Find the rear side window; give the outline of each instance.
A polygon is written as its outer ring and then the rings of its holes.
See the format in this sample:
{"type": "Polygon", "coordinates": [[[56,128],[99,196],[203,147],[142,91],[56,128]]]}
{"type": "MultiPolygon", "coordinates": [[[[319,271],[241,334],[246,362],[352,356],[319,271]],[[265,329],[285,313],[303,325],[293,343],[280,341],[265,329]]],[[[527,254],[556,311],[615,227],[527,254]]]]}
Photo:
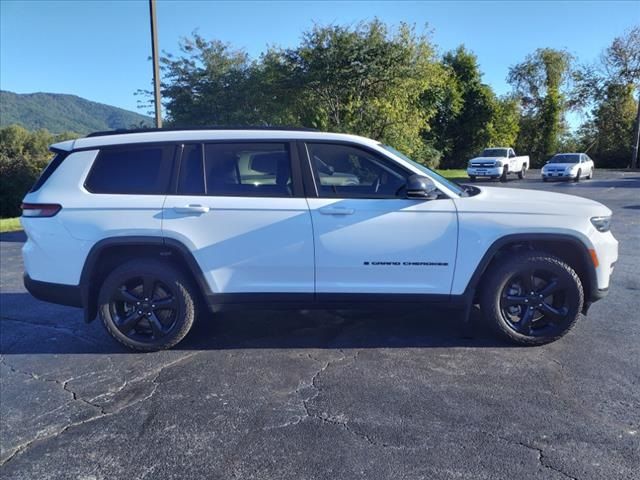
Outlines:
{"type": "Polygon", "coordinates": [[[168,189],[171,177],[175,150],[175,146],[152,146],[111,148],[100,151],[85,182],[85,188],[93,193],[116,194],[165,194],[168,189]]]}
{"type": "Polygon", "coordinates": [[[54,172],[62,163],[69,154],[69,152],[58,152],[54,157],[47,165],[42,172],[38,179],[31,188],[30,192],[34,192],[41,188],[44,184],[54,172]]]}
{"type": "Polygon", "coordinates": [[[217,143],[201,145],[186,145],[183,152],[180,175],[178,181],[178,194],[191,195],[268,197],[288,197],[293,196],[291,163],[288,145],[283,143],[217,143]]]}

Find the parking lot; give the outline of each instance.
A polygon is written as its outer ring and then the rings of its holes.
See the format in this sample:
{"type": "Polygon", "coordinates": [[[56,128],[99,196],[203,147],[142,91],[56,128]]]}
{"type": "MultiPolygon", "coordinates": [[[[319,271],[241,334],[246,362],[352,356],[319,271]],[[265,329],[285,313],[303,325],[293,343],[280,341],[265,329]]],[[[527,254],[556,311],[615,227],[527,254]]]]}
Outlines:
{"type": "Polygon", "coordinates": [[[0,408],[0,476],[4,479],[181,479],[185,478],[240,479],[341,479],[456,478],[633,479],[640,472],[640,196],[640,173],[597,171],[595,179],[578,183],[542,182],[533,170],[525,181],[510,180],[506,187],[539,189],[578,195],[602,202],[614,211],[613,233],[620,242],[620,255],[608,298],[595,304],[570,335],[551,345],[532,348],[513,347],[487,331],[475,310],[473,338],[464,337],[451,312],[426,311],[400,312],[289,311],[228,313],[202,320],[175,350],[146,354],[130,353],[113,340],[98,321],[85,325],[81,310],[38,302],[22,288],[21,233],[1,235],[0,408]]]}

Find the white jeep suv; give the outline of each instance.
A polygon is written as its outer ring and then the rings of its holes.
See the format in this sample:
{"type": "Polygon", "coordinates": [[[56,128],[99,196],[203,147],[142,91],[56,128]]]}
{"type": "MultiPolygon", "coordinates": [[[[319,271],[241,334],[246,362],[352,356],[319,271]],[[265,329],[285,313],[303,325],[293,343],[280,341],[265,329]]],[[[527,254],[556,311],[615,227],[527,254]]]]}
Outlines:
{"type": "Polygon", "coordinates": [[[140,350],[166,349],[178,343],[188,332],[198,313],[205,309],[351,306],[367,303],[452,305],[467,313],[476,302],[498,331],[520,344],[542,344],[559,338],[573,327],[580,313],[606,294],[619,246],[609,230],[611,211],[599,203],[574,196],[490,187],[460,187],[378,141],[350,135],[279,129],[207,129],[101,133],[51,146],[56,155],[24,200],[22,222],[28,237],[23,249],[26,287],[38,299],[84,308],[86,322],[99,316],[112,336],[129,347],[140,350]]]}

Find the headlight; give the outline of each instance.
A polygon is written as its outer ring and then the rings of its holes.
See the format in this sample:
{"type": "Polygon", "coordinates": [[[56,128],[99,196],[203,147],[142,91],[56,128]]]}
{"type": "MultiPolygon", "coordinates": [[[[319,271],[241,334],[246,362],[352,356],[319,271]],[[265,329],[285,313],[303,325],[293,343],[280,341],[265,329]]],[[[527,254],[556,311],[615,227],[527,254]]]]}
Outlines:
{"type": "Polygon", "coordinates": [[[596,217],[592,217],[590,220],[592,224],[598,231],[602,232],[606,232],[610,230],[611,222],[611,216],[600,216],[596,217]]]}

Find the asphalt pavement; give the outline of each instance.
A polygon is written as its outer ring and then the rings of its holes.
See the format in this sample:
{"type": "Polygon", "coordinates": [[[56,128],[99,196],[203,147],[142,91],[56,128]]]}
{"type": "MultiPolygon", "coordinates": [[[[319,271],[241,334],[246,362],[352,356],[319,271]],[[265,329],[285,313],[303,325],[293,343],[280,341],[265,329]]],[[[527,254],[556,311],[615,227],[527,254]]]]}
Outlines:
{"type": "Polygon", "coordinates": [[[539,189],[579,195],[602,202],[614,211],[613,233],[620,242],[620,255],[608,297],[595,305],[568,336],[553,344],[534,348],[515,347],[493,336],[473,311],[475,337],[464,338],[452,313],[426,310],[401,313],[322,311],[231,312],[201,319],[188,337],[172,351],[142,354],[132,353],[114,341],[98,321],[85,325],[80,310],[36,301],[22,288],[21,233],[0,235],[0,478],[9,479],[333,479],[640,479],[640,173],[597,171],[594,180],[577,183],[542,183],[534,170],[525,181],[510,180],[506,187],[539,189]]]}

